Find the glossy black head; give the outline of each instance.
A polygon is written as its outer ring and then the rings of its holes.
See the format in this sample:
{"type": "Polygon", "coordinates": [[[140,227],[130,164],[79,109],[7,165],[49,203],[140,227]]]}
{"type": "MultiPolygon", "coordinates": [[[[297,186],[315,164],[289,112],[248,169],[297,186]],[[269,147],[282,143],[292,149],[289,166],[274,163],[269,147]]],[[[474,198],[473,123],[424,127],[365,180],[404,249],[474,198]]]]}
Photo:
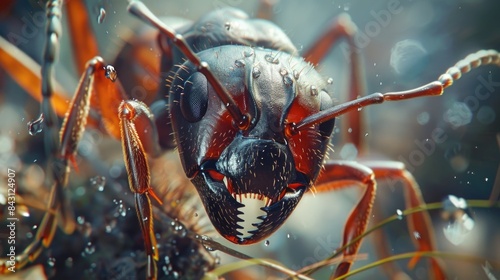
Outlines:
{"type": "Polygon", "coordinates": [[[250,117],[250,126],[242,131],[237,127],[227,109],[204,76],[189,62],[183,64],[177,72],[170,91],[170,112],[180,156],[187,176],[191,178],[198,191],[207,212],[215,228],[226,238],[234,243],[249,244],[262,240],[280,227],[295,208],[302,196],[317,178],[322,165],[331,133],[333,129],[334,121],[312,126],[293,135],[285,133],[285,124],[292,122],[297,122],[310,115],[332,106],[332,101],[325,89],[327,84],[315,70],[301,58],[273,50],[229,45],[206,50],[197,54],[209,64],[211,70],[234,99],[242,112],[250,117]],[[251,204],[258,207],[257,213],[252,212],[251,204]]]}

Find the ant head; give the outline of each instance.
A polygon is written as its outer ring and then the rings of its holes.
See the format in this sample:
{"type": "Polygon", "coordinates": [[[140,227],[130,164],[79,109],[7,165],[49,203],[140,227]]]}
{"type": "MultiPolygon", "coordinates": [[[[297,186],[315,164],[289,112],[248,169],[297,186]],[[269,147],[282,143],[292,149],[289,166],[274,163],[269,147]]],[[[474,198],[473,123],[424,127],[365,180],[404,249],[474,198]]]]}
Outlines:
{"type": "Polygon", "coordinates": [[[304,128],[296,133],[287,133],[287,125],[301,120],[332,106],[332,100],[325,90],[327,83],[312,67],[301,58],[272,50],[239,46],[222,46],[198,53],[199,58],[210,66],[210,70],[228,93],[248,122],[244,127],[240,127],[205,75],[191,61],[181,65],[176,73],[170,92],[170,111],[180,156],[187,176],[191,178],[197,189],[212,223],[223,236],[234,243],[249,244],[262,240],[281,226],[297,205],[305,191],[312,185],[319,173],[333,128],[334,120],[304,128]],[[260,210],[254,212],[256,205],[260,210]]]}

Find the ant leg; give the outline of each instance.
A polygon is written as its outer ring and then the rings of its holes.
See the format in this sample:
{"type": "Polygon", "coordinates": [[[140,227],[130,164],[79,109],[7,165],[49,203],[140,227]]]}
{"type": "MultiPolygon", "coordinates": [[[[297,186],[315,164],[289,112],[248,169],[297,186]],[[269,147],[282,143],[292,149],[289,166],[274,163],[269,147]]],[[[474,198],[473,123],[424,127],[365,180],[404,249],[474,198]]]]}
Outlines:
{"type": "MultiPolygon", "coordinates": [[[[75,159],[76,149],[82,137],[90,106],[90,94],[95,91],[103,91],[110,87],[111,82],[99,79],[99,76],[112,76],[100,57],[96,57],[87,63],[87,68],[81,78],[76,92],[71,101],[60,130],[58,129],[57,118],[47,123],[45,134],[45,144],[49,160],[47,173],[52,175],[52,179],[49,203],[34,240],[16,259],[18,270],[38,257],[44,247],[49,247],[53,239],[58,221],[62,230],[67,233],[73,232],[76,226],[68,203],[63,191],[67,184],[71,162],[76,168],[75,159]]],[[[42,106],[42,113],[47,116],[56,115],[50,106],[50,91],[46,91],[42,106]]],[[[7,259],[0,259],[0,272],[5,272],[7,259]]],[[[50,85],[45,88],[50,88],[50,85]]]]}
{"type": "MultiPolygon", "coordinates": [[[[87,61],[88,61],[99,54],[98,45],[95,37],[92,31],[92,27],[90,21],[88,11],[83,0],[73,0],[71,1],[65,1],[66,12],[68,15],[68,24],[70,33],[70,37],[72,45],[77,72],[80,73],[84,71],[87,61]]],[[[91,105],[95,105],[93,101],[91,105]]]]}
{"type": "MultiPolygon", "coordinates": [[[[38,102],[42,102],[42,95],[40,89],[42,84],[41,71],[40,65],[10,42],[1,37],[0,38],[0,67],[5,70],[7,74],[33,98],[38,102]]],[[[52,94],[51,102],[54,109],[58,116],[63,116],[68,109],[68,105],[67,101],[69,100],[68,94],[64,93],[63,89],[58,83],[54,83],[54,91],[52,94]]]]}
{"type": "MultiPolygon", "coordinates": [[[[346,245],[366,231],[366,230],[376,193],[376,183],[374,173],[371,169],[358,163],[351,161],[330,161],[324,164],[324,170],[316,182],[315,189],[320,192],[325,191],[337,190],[343,188],[352,186],[353,181],[359,185],[365,186],[362,197],[349,216],[344,227],[342,246],[346,245]]],[[[350,261],[343,261],[338,265],[335,274],[335,278],[347,274],[353,262],[351,259],[350,261]]],[[[348,257],[356,255],[361,244],[361,239],[347,248],[343,252],[343,256],[348,257]]]]}
{"type": "MultiPolygon", "coordinates": [[[[349,80],[348,100],[353,100],[364,95],[366,91],[364,81],[360,58],[359,50],[354,41],[354,37],[357,31],[357,27],[348,14],[343,13],[337,17],[323,33],[302,56],[314,65],[319,64],[336,44],[343,38],[347,41],[349,51],[345,53],[349,60],[348,63],[350,69],[349,80]]],[[[357,147],[360,153],[364,152],[364,147],[361,134],[365,130],[361,119],[362,115],[354,111],[344,118],[343,123],[345,127],[353,129],[352,131],[343,135],[347,138],[345,142],[352,143],[357,147]]]]}
{"type": "MultiPolygon", "coordinates": [[[[423,205],[424,201],[418,184],[411,173],[405,168],[404,164],[400,162],[384,161],[364,162],[362,163],[374,171],[377,180],[386,180],[391,185],[398,181],[402,181],[405,194],[406,208],[414,208],[423,205]]],[[[434,251],[436,247],[436,243],[430,217],[427,211],[423,211],[408,216],[408,226],[410,233],[415,234],[414,242],[419,252],[434,251]]],[[[442,266],[436,259],[431,258],[431,267],[435,279],[446,279],[442,266]]],[[[377,246],[382,255],[386,257],[390,255],[388,251],[388,247],[377,246]]],[[[375,245],[380,245],[386,241],[381,235],[381,231],[376,231],[376,240],[383,240],[384,242],[376,242],[375,245]]],[[[414,266],[419,259],[418,256],[412,259],[409,264],[410,269],[414,266]]],[[[377,215],[375,220],[379,221],[380,217],[377,215]]]]}
{"type": "Polygon", "coordinates": [[[149,129],[154,127],[152,114],[143,102],[133,101],[123,101],[119,108],[119,112],[121,131],[122,148],[124,152],[124,159],[126,166],[130,188],[133,193],[135,198],[136,210],[144,239],[147,257],[147,279],[156,279],[157,275],[157,269],[156,262],[159,259],[153,225],[153,211],[150,199],[150,195],[161,204],[160,200],[151,188],[149,167],[142,141],[144,138],[139,136],[138,131],[143,130],[145,123],[149,129]],[[139,125],[139,129],[135,128],[139,125]]]}

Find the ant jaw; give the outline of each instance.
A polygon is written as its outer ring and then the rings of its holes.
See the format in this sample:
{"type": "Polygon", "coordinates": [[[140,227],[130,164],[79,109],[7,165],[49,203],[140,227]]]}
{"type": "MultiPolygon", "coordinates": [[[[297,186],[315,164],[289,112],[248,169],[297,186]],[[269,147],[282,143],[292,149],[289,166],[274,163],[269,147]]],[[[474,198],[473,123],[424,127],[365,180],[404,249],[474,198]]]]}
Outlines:
{"type": "Polygon", "coordinates": [[[306,189],[305,185],[293,189],[288,187],[274,200],[262,194],[250,193],[231,193],[226,185],[231,185],[230,180],[214,180],[208,171],[202,171],[192,180],[197,188],[204,205],[206,211],[212,223],[219,233],[231,242],[238,244],[252,244],[260,241],[266,238],[279,228],[293,211],[300,200],[306,189]],[[219,207],[223,205],[226,207],[219,207]]]}

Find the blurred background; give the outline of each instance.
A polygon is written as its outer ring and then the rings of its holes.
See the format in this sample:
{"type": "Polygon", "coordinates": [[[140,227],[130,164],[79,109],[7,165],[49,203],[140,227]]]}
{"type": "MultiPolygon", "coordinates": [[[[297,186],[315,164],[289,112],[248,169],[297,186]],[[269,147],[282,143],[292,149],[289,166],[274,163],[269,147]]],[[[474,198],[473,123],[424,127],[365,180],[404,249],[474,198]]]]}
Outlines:
{"type": "MultiPolygon", "coordinates": [[[[500,10],[500,2],[493,0],[457,0],[441,1],[419,0],[332,1],[320,0],[306,1],[277,1],[271,12],[272,20],[285,31],[299,50],[307,49],[338,14],[347,13],[358,26],[357,49],[362,55],[367,94],[414,88],[432,81],[465,56],[480,49],[500,49],[500,24],[497,15],[500,10]]],[[[419,183],[426,202],[438,202],[451,195],[466,199],[488,199],[500,164],[500,116],[500,68],[488,65],[465,75],[441,96],[377,105],[361,110],[366,124],[362,132],[367,145],[367,158],[403,161],[419,183]]],[[[126,201],[131,199],[126,184],[119,141],[110,139],[97,129],[87,131],[79,150],[80,173],[72,174],[69,189],[77,217],[84,217],[78,236],[66,237],[59,230],[54,247],[42,256],[42,263],[49,277],[59,277],[62,269],[73,273],[78,269],[99,273],[100,264],[110,257],[98,252],[106,249],[99,240],[111,220],[101,218],[117,214],[115,230],[107,234],[126,243],[127,232],[137,228],[133,206],[126,201]],[[81,250],[81,256],[57,259],[55,268],[52,264],[61,244],[76,244],[74,251],[81,250]],[[87,226],[93,233],[84,234],[87,226]],[[123,210],[131,215],[122,216],[123,210]]],[[[359,189],[353,188],[337,192],[305,196],[286,224],[265,242],[243,247],[230,244],[214,232],[208,235],[217,241],[254,257],[271,258],[295,270],[323,259],[340,245],[344,222],[359,196],[359,189]]],[[[27,123],[39,116],[39,105],[18,86],[0,68],[0,169],[15,168],[18,172],[19,191],[35,197],[48,193],[42,183],[45,178],[44,168],[43,133],[33,136],[28,134],[27,123]]],[[[440,210],[431,212],[439,250],[478,256],[498,262],[500,258],[499,209],[470,209],[474,225],[471,232],[442,219],[440,210]]],[[[0,16],[0,34],[39,63],[45,40],[43,7],[35,0],[3,1],[0,16]]],[[[99,49],[105,60],[112,61],[129,34],[143,25],[127,13],[125,0],[85,1],[99,42],[99,49]],[[106,17],[101,16],[102,23],[97,22],[102,9],[106,17]]],[[[157,16],[176,17],[194,20],[211,10],[227,6],[238,7],[254,17],[258,9],[258,1],[228,0],[190,1],[152,1],[143,1],[157,16]]],[[[349,67],[346,55],[347,44],[342,41],[318,67],[325,78],[333,78],[333,96],[339,102],[346,102],[349,67]]],[[[450,279],[495,279],[500,277],[500,268],[491,264],[446,260],[446,270],[450,279]],[[489,265],[493,266],[489,275],[485,270],[489,265]]],[[[73,92],[79,78],[74,66],[68,36],[66,32],[62,37],[61,52],[56,70],[56,79],[69,94],[73,92]]],[[[412,238],[404,219],[385,227],[393,254],[413,251],[412,238]]],[[[395,214],[397,209],[405,209],[402,190],[396,186],[381,182],[377,198],[383,206],[383,217],[395,214]]],[[[358,151],[343,141],[348,132],[359,128],[343,127],[338,120],[330,158],[355,159],[358,151]]],[[[29,209],[32,214],[23,221],[17,233],[20,239],[31,240],[43,211],[29,209]]],[[[354,269],[379,259],[372,246],[373,239],[367,238],[359,252],[367,254],[367,259],[355,262],[354,269]]],[[[420,262],[414,270],[408,270],[406,260],[397,264],[414,279],[428,279],[426,262],[420,262]]],[[[163,161],[175,161],[178,157],[172,153],[153,164],[157,173],[152,175],[165,182],[163,161]]],[[[382,270],[375,268],[357,275],[353,279],[386,279],[382,270]]],[[[258,268],[248,273],[262,277],[276,277],[274,272],[258,268]]],[[[134,249],[126,249],[137,253],[141,247],[140,235],[135,233],[134,249]]],[[[325,268],[314,278],[326,278],[332,268],[325,268]]],[[[222,253],[217,253],[222,263],[235,261],[222,253]]],[[[0,189],[5,189],[6,178],[1,180],[0,189]]],[[[205,215],[201,206],[197,215],[205,215]]],[[[2,240],[2,256],[6,245],[2,240]]],[[[183,177],[180,184],[188,184],[183,177]]]]}

